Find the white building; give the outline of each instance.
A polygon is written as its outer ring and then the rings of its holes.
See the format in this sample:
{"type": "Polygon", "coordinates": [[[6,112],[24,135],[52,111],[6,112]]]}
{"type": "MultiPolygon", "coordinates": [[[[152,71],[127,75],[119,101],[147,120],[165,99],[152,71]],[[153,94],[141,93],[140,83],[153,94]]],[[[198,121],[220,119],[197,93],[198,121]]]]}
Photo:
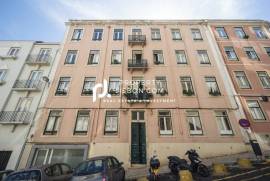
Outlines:
{"type": "Polygon", "coordinates": [[[0,116],[0,170],[7,169],[13,169],[17,168],[19,160],[21,156],[21,152],[24,147],[26,139],[34,123],[33,121],[38,111],[38,108],[42,106],[46,95],[46,90],[48,89],[50,81],[48,77],[53,73],[53,66],[57,64],[57,55],[59,47],[59,43],[49,43],[29,41],[0,41],[0,108],[1,109],[0,116]]]}

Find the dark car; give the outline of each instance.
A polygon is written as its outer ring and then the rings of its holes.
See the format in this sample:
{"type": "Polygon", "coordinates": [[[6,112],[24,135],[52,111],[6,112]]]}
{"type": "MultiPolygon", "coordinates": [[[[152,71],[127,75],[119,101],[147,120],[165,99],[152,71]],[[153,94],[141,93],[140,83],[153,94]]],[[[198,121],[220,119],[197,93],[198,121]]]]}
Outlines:
{"type": "Polygon", "coordinates": [[[38,167],[34,167],[27,169],[20,170],[12,173],[6,177],[5,181],[67,181],[71,179],[73,171],[69,165],[62,163],[54,163],[56,164],[45,165],[38,167]]]}
{"type": "Polygon", "coordinates": [[[0,171],[0,181],[2,181],[11,173],[15,171],[13,170],[3,170],[5,171],[0,171]]]}
{"type": "Polygon", "coordinates": [[[72,181],[78,181],[82,180],[87,181],[124,181],[125,179],[125,171],[123,167],[122,168],[123,162],[119,162],[115,157],[111,156],[100,156],[98,157],[94,157],[90,159],[79,164],[77,168],[75,169],[73,174],[72,181]]]}

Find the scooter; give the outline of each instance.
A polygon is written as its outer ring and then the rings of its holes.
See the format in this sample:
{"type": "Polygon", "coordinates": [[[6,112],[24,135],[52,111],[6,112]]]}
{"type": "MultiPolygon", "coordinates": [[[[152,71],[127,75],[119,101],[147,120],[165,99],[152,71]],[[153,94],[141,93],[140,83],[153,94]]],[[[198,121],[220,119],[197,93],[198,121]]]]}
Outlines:
{"type": "Polygon", "coordinates": [[[197,150],[191,149],[189,150],[184,154],[187,155],[188,155],[188,157],[191,163],[189,167],[190,167],[189,170],[194,173],[199,173],[197,174],[203,177],[207,177],[211,174],[210,173],[206,165],[202,164],[202,161],[201,161],[199,156],[197,152],[195,151],[197,150]]]}
{"type": "Polygon", "coordinates": [[[204,177],[208,177],[210,174],[209,170],[208,169],[205,165],[200,162],[202,162],[199,158],[199,156],[196,150],[190,149],[192,150],[188,150],[185,155],[188,155],[188,157],[191,163],[189,166],[188,162],[184,159],[182,159],[176,156],[170,156],[168,157],[169,161],[169,165],[168,165],[172,173],[178,175],[179,171],[182,170],[188,170],[192,172],[193,173],[199,173],[197,174],[204,177]]]}
{"type": "Polygon", "coordinates": [[[150,163],[149,174],[147,178],[148,178],[149,181],[157,181],[159,177],[158,171],[159,173],[160,162],[156,155],[155,154],[152,158],[151,156],[150,163]]]}

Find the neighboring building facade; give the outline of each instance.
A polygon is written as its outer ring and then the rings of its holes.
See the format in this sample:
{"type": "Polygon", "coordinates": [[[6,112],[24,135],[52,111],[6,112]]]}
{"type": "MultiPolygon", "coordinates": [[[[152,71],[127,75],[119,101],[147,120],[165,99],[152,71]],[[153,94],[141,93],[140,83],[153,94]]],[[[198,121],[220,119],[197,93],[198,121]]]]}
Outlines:
{"type": "Polygon", "coordinates": [[[270,105],[268,99],[270,95],[270,79],[269,75],[270,71],[270,45],[269,22],[261,21],[251,21],[210,21],[209,23],[213,32],[224,61],[224,63],[230,75],[237,93],[236,97],[240,99],[244,109],[246,116],[251,123],[252,139],[257,139],[263,150],[270,150],[270,105]]]}
{"type": "Polygon", "coordinates": [[[1,79],[3,83],[0,87],[1,95],[0,129],[0,163],[1,170],[6,169],[16,169],[20,160],[21,152],[24,147],[26,140],[30,130],[33,125],[33,121],[39,106],[46,99],[45,89],[49,89],[46,82],[46,77],[50,75],[58,51],[59,45],[58,43],[49,43],[29,41],[12,41],[8,42],[4,41],[0,41],[1,47],[0,46],[1,68],[5,68],[5,74],[1,79]]]}
{"type": "MultiPolygon", "coordinates": [[[[167,155],[178,155],[183,156],[186,151],[191,148],[197,149],[201,157],[206,157],[243,152],[251,148],[245,145],[242,131],[238,124],[239,118],[245,118],[241,105],[237,104],[234,95],[234,89],[229,75],[224,73],[225,67],[221,64],[222,58],[213,45],[216,44],[206,21],[157,21],[129,20],[79,21],[74,20],[67,23],[67,32],[63,43],[59,63],[45,105],[39,118],[33,135],[29,138],[20,167],[63,161],[75,166],[79,162],[89,157],[97,155],[114,155],[129,166],[146,163],[153,154],[157,154],[162,162],[167,162],[167,155]],[[111,97],[98,98],[93,102],[93,88],[96,83],[103,83],[103,79],[108,81],[108,91],[111,97]],[[124,89],[133,90],[124,92],[124,89]],[[137,93],[138,89],[143,91],[137,93]]],[[[98,93],[102,93],[99,88],[98,93]]]]}

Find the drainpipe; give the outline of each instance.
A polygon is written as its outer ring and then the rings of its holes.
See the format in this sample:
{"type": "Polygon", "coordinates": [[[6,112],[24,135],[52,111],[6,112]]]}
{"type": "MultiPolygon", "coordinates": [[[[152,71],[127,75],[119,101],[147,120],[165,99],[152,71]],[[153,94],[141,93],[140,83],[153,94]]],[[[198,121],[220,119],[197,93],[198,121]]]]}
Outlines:
{"type": "MultiPolygon", "coordinates": [[[[16,171],[18,167],[21,160],[22,155],[24,151],[27,141],[29,135],[33,126],[34,126],[35,120],[36,115],[39,109],[40,109],[39,107],[35,110],[35,111],[30,125],[26,135],[25,138],[22,148],[16,163],[15,169],[16,171]]],[[[56,51],[53,61],[53,62],[48,73],[48,78],[51,73],[53,66],[54,66],[56,57],[58,56],[59,49],[59,47],[56,51]]],[[[43,100],[44,94],[44,92],[46,88],[46,86],[49,86],[49,82],[46,82],[42,90],[41,96],[38,103],[38,106],[40,105],[41,100],[43,100]]]]}

